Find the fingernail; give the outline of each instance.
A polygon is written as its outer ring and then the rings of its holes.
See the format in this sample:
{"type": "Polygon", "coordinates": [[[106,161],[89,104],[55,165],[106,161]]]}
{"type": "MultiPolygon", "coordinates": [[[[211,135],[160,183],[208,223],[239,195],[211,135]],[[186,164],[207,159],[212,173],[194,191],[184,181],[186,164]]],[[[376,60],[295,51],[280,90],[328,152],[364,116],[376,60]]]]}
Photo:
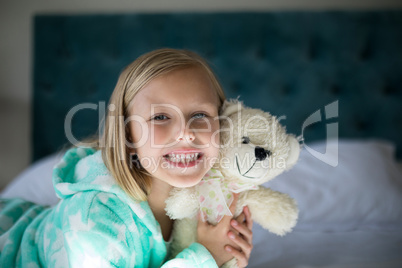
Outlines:
{"type": "Polygon", "coordinates": [[[229,238],[234,239],[235,237],[236,236],[232,233],[229,233],[228,237],[229,235],[229,238]]]}
{"type": "Polygon", "coordinates": [[[227,250],[225,251],[231,252],[233,250],[229,247],[224,248],[227,250]]]}
{"type": "Polygon", "coordinates": [[[232,224],[233,226],[237,226],[238,224],[239,223],[235,220],[232,220],[232,224]]]}

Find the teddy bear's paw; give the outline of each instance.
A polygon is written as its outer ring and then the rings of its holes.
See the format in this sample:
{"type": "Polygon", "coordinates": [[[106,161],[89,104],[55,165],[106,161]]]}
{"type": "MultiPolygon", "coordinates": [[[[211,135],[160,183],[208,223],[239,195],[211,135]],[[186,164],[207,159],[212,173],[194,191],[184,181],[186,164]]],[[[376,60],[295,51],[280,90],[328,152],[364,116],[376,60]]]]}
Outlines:
{"type": "Polygon", "coordinates": [[[175,256],[183,250],[188,247],[193,243],[197,241],[197,224],[198,222],[196,218],[188,218],[181,220],[176,220],[173,226],[172,241],[170,247],[170,255],[175,256]]]}
{"type": "Polygon", "coordinates": [[[296,224],[298,216],[298,210],[294,202],[286,202],[280,206],[276,206],[275,208],[257,212],[253,213],[251,210],[251,214],[256,216],[256,222],[260,223],[262,227],[266,229],[275,234],[282,236],[291,231],[296,224]]]}
{"type": "Polygon", "coordinates": [[[195,217],[199,208],[199,203],[195,196],[193,187],[189,188],[173,188],[170,193],[170,197],[165,201],[166,205],[166,211],[168,216],[172,219],[179,219],[190,218],[195,217]]]}
{"type": "Polygon", "coordinates": [[[229,261],[225,263],[220,267],[222,268],[238,268],[237,261],[234,257],[233,259],[232,259],[229,261]]]}
{"type": "Polygon", "coordinates": [[[247,201],[253,220],[271,232],[281,236],[291,231],[296,224],[298,216],[298,209],[295,200],[289,197],[288,195],[274,191],[270,189],[261,187],[260,190],[254,191],[250,191],[247,197],[247,201]]]}

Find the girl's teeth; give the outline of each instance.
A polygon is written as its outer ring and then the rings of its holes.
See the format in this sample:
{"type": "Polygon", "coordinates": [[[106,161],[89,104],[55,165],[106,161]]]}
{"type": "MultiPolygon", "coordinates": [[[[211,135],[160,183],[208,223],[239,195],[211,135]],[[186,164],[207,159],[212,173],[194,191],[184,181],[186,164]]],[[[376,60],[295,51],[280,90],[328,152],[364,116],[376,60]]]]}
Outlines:
{"type": "Polygon", "coordinates": [[[197,159],[199,155],[199,153],[185,154],[177,154],[171,153],[173,154],[168,155],[168,159],[173,162],[177,163],[180,162],[184,164],[186,164],[193,161],[197,159]]]}

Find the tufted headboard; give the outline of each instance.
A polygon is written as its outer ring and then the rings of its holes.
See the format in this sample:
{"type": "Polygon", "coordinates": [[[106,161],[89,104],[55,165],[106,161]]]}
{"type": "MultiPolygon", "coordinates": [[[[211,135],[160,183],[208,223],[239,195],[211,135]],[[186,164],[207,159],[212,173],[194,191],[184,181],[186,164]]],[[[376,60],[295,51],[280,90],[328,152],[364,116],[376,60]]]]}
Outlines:
{"type": "Polygon", "coordinates": [[[64,124],[69,111],[72,124],[71,132],[77,140],[96,132],[101,117],[122,68],[144,52],[163,47],[185,48],[196,51],[208,60],[217,74],[229,98],[240,97],[246,105],[261,108],[283,118],[282,123],[286,125],[289,132],[299,135],[303,132],[306,144],[314,140],[325,139],[327,124],[338,124],[340,138],[366,138],[371,137],[391,140],[398,145],[398,157],[402,157],[402,11],[379,11],[375,12],[278,12],[256,13],[191,13],[92,15],[38,15],[34,17],[33,125],[33,161],[61,148],[67,141],[64,124]],[[316,114],[315,120],[307,120],[311,114],[316,114]]]}

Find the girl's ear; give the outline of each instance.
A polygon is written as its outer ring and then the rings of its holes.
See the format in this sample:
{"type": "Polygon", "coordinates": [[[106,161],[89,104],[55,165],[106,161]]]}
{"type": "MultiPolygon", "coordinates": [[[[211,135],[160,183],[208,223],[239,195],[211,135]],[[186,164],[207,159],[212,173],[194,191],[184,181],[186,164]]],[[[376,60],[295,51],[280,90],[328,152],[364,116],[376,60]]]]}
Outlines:
{"type": "Polygon", "coordinates": [[[238,99],[234,99],[230,100],[225,100],[222,106],[221,111],[221,116],[227,117],[233,114],[239,112],[242,108],[243,110],[243,106],[242,102],[238,101],[238,99]]]}
{"type": "Polygon", "coordinates": [[[133,143],[133,140],[131,136],[131,132],[128,126],[125,127],[125,132],[126,140],[131,143],[133,143]]]}
{"type": "Polygon", "coordinates": [[[125,134],[126,138],[126,139],[129,144],[128,145],[126,144],[127,149],[130,154],[135,154],[136,152],[135,147],[134,149],[133,143],[134,143],[132,138],[131,135],[130,131],[127,128],[126,131],[126,136],[125,134]]]}

